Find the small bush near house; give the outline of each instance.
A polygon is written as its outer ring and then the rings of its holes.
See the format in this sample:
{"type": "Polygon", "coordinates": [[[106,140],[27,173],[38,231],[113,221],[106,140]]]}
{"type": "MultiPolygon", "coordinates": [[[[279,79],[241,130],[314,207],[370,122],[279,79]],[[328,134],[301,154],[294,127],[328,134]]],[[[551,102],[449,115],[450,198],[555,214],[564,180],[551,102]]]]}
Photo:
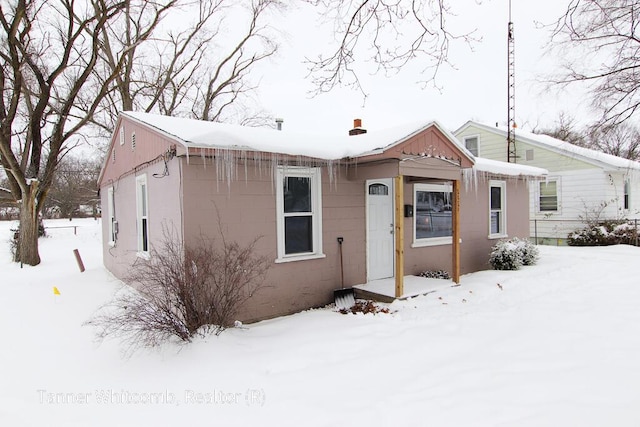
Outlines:
{"type": "Polygon", "coordinates": [[[442,279],[447,279],[447,280],[451,279],[451,278],[448,272],[444,270],[427,270],[429,271],[425,271],[418,274],[419,277],[431,278],[442,279]]]}
{"type": "Polygon", "coordinates": [[[567,243],[572,246],[603,246],[621,244],[635,244],[636,238],[636,230],[634,225],[626,221],[611,220],[609,221],[602,221],[590,223],[585,227],[575,231],[569,234],[567,243]]]}
{"type": "Polygon", "coordinates": [[[538,248],[527,239],[514,238],[510,239],[500,240],[492,249],[489,261],[494,270],[516,270],[525,265],[534,265],[537,261],[539,257],[539,253],[538,248]]]}
{"type": "Polygon", "coordinates": [[[257,256],[254,249],[258,239],[246,246],[225,240],[224,235],[218,240],[201,238],[200,244],[192,247],[184,247],[179,238],[166,232],[160,250],[152,249],[148,260],[138,259],[126,281],[134,286],[119,293],[112,302],[102,307],[93,318],[85,323],[97,327],[97,336],[101,340],[111,336],[121,336],[132,352],[141,347],[151,347],[159,345],[173,337],[185,342],[191,341],[194,336],[212,333],[219,334],[227,328],[233,326],[238,310],[262,285],[270,263],[267,257],[257,256]]]}

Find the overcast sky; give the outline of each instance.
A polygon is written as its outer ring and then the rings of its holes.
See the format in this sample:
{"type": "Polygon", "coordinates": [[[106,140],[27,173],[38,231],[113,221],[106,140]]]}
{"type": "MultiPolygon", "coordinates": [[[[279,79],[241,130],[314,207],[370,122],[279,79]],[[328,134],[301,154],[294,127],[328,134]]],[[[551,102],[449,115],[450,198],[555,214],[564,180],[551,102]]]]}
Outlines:
{"type": "MultiPolygon", "coordinates": [[[[368,97],[363,107],[362,93],[348,89],[339,89],[312,99],[308,94],[312,84],[305,77],[304,57],[316,55],[332,41],[328,26],[321,27],[317,18],[300,9],[289,9],[285,19],[289,40],[283,43],[280,54],[263,77],[259,96],[264,108],[276,116],[284,118],[284,130],[299,132],[346,132],[352,125],[354,118],[362,118],[364,127],[370,130],[391,127],[398,124],[424,120],[437,120],[453,131],[470,119],[492,124],[505,124],[507,119],[507,44],[508,0],[484,0],[479,4],[473,0],[460,0],[454,2],[458,8],[458,19],[451,24],[462,28],[477,29],[477,35],[483,40],[475,44],[473,52],[462,42],[452,44],[450,59],[457,69],[443,67],[438,76],[439,90],[429,87],[423,90],[419,83],[421,66],[419,60],[396,76],[367,75],[364,82],[368,97]]],[[[583,117],[588,109],[583,96],[565,93],[560,95],[549,91],[536,81],[545,73],[551,72],[558,62],[544,52],[544,45],[548,41],[549,31],[540,28],[540,23],[551,23],[563,12],[569,0],[514,1],[511,9],[515,32],[516,64],[516,123],[524,129],[551,125],[562,111],[583,117]]]]}

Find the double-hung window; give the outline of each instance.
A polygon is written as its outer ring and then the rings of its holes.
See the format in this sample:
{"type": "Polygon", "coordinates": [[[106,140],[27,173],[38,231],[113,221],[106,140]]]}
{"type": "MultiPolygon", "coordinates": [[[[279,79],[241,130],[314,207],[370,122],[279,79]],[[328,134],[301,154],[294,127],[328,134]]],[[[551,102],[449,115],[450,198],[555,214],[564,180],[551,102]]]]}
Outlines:
{"type": "Polygon", "coordinates": [[[489,184],[489,238],[498,238],[507,236],[506,221],[506,183],[502,181],[491,180],[489,184]]]}
{"type": "Polygon", "coordinates": [[[109,240],[108,244],[114,247],[117,236],[117,225],[115,215],[115,211],[114,188],[110,186],[107,191],[107,197],[108,221],[108,230],[109,240]]]}
{"type": "Polygon", "coordinates": [[[628,178],[624,180],[624,204],[623,208],[626,210],[630,210],[630,181],[628,178]]]}
{"type": "Polygon", "coordinates": [[[147,179],[146,174],[136,177],[137,226],[137,248],[139,253],[147,254],[149,250],[149,234],[148,211],[148,196],[147,179]]]}
{"type": "Polygon", "coordinates": [[[452,219],[452,186],[449,184],[415,184],[414,187],[414,247],[444,244],[451,244],[453,228],[452,219]]]}
{"type": "Polygon", "coordinates": [[[277,199],[277,247],[278,261],[282,262],[323,257],[322,248],[322,238],[321,173],[319,168],[312,168],[288,166],[280,166],[277,171],[276,195],[277,199]]]}
{"type": "Polygon", "coordinates": [[[539,212],[558,212],[558,180],[548,180],[546,181],[541,181],[539,184],[539,212]]]}
{"type": "Polygon", "coordinates": [[[478,157],[479,153],[479,137],[477,136],[470,136],[464,138],[464,144],[468,151],[469,150],[474,156],[478,157]]]}

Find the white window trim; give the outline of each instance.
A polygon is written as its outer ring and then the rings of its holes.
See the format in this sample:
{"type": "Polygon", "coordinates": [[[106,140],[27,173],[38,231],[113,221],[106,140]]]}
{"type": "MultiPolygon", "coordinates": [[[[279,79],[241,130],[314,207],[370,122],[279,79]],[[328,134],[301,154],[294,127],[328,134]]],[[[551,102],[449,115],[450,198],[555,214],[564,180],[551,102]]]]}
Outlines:
{"type": "Polygon", "coordinates": [[[536,207],[536,213],[540,215],[554,215],[561,214],[561,181],[560,177],[548,177],[546,180],[538,181],[536,188],[536,201],[535,199],[536,207]],[[540,201],[541,194],[540,189],[540,183],[549,183],[551,182],[556,182],[556,210],[549,210],[543,211],[541,210],[540,201]]]}
{"type": "Polygon", "coordinates": [[[625,176],[623,178],[623,203],[622,201],[624,211],[627,212],[631,211],[631,182],[629,177],[625,176]]]}
{"type": "Polygon", "coordinates": [[[477,153],[476,157],[481,157],[480,138],[480,134],[472,134],[474,135],[470,135],[464,136],[462,142],[464,147],[470,152],[472,151],[467,148],[466,141],[467,139],[476,138],[477,140],[477,153]]]}
{"type": "Polygon", "coordinates": [[[321,168],[315,168],[292,166],[278,166],[276,176],[276,202],[277,232],[277,256],[276,263],[282,263],[287,262],[324,258],[327,256],[323,253],[322,230],[322,197],[321,168]],[[292,254],[285,254],[285,233],[284,194],[283,183],[285,178],[290,176],[299,177],[307,177],[311,179],[311,199],[312,231],[313,249],[311,252],[292,254]]]}
{"type": "Polygon", "coordinates": [[[136,176],[136,220],[137,242],[137,256],[149,259],[149,248],[150,244],[149,239],[149,211],[148,196],[149,190],[147,182],[147,174],[136,176]],[[147,240],[147,251],[143,250],[143,233],[141,225],[142,221],[146,216],[147,240]],[[144,184],[145,186],[145,206],[148,208],[145,216],[142,215],[142,203],[140,187],[144,184]]]}
{"type": "Polygon", "coordinates": [[[112,247],[115,246],[115,242],[117,238],[116,234],[114,232],[115,211],[114,190],[113,186],[107,189],[107,198],[108,220],[108,239],[109,237],[108,245],[112,247]]]}
{"type": "Polygon", "coordinates": [[[496,239],[508,237],[507,228],[507,206],[506,181],[490,180],[489,185],[489,192],[488,196],[489,198],[488,221],[489,239],[496,239]],[[499,187],[501,190],[501,208],[502,230],[497,233],[491,233],[491,215],[492,211],[491,206],[491,187],[499,187]]]}
{"type": "Polygon", "coordinates": [[[413,187],[413,200],[414,204],[413,225],[413,241],[411,245],[412,248],[425,247],[443,245],[448,245],[452,244],[452,236],[425,238],[417,239],[417,232],[416,222],[417,214],[417,192],[420,191],[446,192],[453,193],[453,188],[451,184],[442,183],[440,184],[430,184],[416,183],[413,187]]]}

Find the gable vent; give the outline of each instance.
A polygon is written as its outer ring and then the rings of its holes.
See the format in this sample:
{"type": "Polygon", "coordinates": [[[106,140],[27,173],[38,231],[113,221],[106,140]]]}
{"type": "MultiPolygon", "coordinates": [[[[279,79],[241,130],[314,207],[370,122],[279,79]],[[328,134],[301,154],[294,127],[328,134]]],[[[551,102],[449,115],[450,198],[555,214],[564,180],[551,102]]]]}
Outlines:
{"type": "Polygon", "coordinates": [[[134,150],[135,150],[136,146],[136,136],[135,132],[132,132],[131,137],[131,149],[134,150]]]}

